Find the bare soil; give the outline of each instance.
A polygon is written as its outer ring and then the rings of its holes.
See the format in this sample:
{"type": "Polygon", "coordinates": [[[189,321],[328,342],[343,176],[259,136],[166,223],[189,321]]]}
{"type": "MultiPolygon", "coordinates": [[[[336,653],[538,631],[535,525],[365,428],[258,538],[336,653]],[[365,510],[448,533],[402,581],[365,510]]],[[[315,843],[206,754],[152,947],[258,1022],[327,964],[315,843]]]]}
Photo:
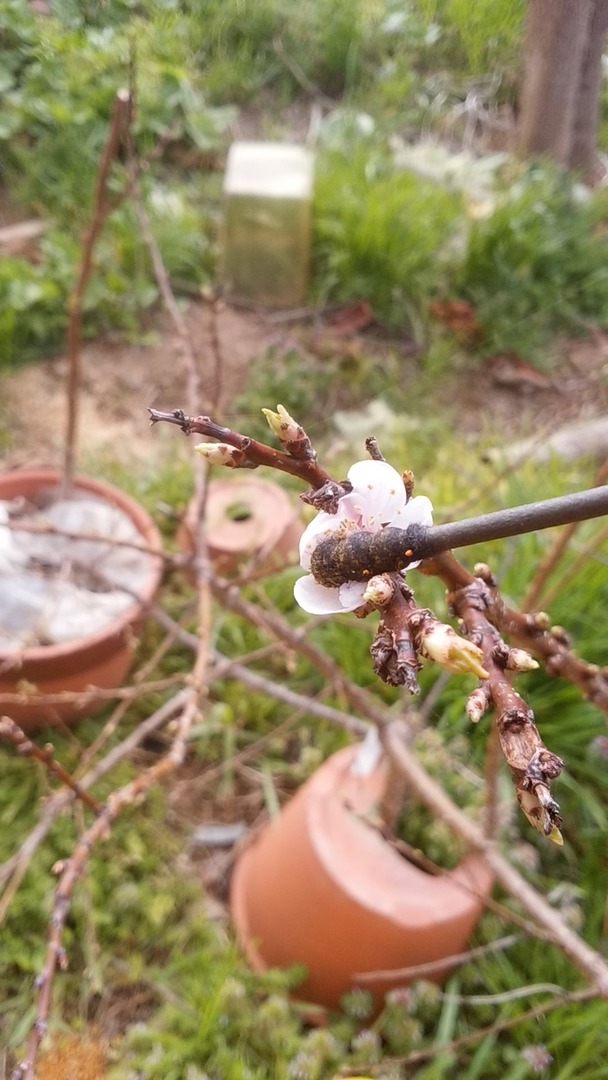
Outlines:
{"type": "MultiPolygon", "coordinates": [[[[81,355],[82,376],[80,402],[79,459],[92,455],[127,461],[152,461],[160,450],[161,440],[150,438],[147,406],[168,409],[185,404],[185,383],[180,341],[164,316],[156,317],[144,344],[129,344],[110,336],[84,345],[81,355]]],[[[10,447],[4,466],[18,467],[60,463],[64,438],[67,360],[60,356],[5,373],[2,378],[2,413],[10,447]]],[[[219,411],[245,387],[248,366],[277,340],[277,332],[256,313],[227,308],[214,315],[209,304],[192,304],[187,313],[187,324],[199,358],[203,397],[199,411],[204,413],[213,401],[219,411]]]]}
{"type": "MultiPolygon", "coordinates": [[[[200,412],[212,411],[221,422],[235,397],[245,389],[252,367],[270,350],[298,349],[304,366],[311,357],[335,366],[337,382],[344,379],[344,358],[371,355],[381,362],[388,348],[399,353],[403,384],[412,386],[414,401],[416,384],[424,380],[425,408],[444,411],[452,427],[468,439],[495,433],[497,442],[554,430],[566,423],[608,413],[608,334],[597,332],[586,340],[564,342],[559,346],[550,374],[544,374],[511,356],[498,356],[481,363],[472,359],[470,369],[456,368],[431,381],[424,377],[424,362],[407,342],[385,342],[373,336],[374,327],[362,331],[336,328],[335,318],[319,314],[297,321],[223,304],[218,310],[203,302],[191,304],[185,316],[200,364],[201,390],[200,412]]],[[[185,384],[179,339],[165,316],[156,316],[144,343],[130,344],[110,336],[84,345],[82,352],[82,385],[79,432],[79,461],[105,458],[154,466],[158,456],[168,453],[166,437],[151,438],[147,418],[147,406],[166,409],[185,405],[185,384]]],[[[4,468],[61,463],[65,418],[66,359],[60,356],[3,374],[0,401],[0,428],[4,426],[4,468]]],[[[284,402],[297,412],[297,400],[284,402]]]]}

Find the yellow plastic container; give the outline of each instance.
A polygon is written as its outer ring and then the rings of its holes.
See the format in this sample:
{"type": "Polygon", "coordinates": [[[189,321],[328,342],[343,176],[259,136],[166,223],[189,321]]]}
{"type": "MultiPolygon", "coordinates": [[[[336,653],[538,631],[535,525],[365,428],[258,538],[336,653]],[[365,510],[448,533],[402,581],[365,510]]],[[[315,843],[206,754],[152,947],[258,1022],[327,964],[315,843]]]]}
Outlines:
{"type": "Polygon", "coordinates": [[[309,275],[313,170],[312,154],[300,145],[257,142],[235,142],[229,150],[224,183],[224,237],[222,279],[227,294],[246,301],[282,308],[299,306],[305,300],[309,275]]]}

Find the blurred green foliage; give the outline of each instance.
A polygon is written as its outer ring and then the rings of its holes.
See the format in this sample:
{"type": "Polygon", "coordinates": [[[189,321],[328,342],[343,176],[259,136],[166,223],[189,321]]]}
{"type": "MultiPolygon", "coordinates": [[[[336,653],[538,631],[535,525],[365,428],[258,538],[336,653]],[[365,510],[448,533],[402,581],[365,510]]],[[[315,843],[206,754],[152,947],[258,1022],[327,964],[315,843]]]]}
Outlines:
{"type": "MultiPolygon", "coordinates": [[[[193,822],[190,810],[179,811],[181,795],[207,820],[229,820],[245,806],[261,808],[269,788],[283,800],[346,738],[343,732],[305,714],[296,721],[289,708],[228,678],[212,680],[208,708],[193,732],[189,762],[174,791],[153,790],[144,805],[122,816],[90,859],[86,875],[76,889],[64,939],[71,967],[57,976],[51,1026],[83,1027],[106,1014],[122,1016],[117,1002],[145,989],[147,1015],[112,1042],[112,1080],[216,1076],[233,1080],[309,1077],[326,1080],[347,1069],[399,1078],[404,1067],[392,1060],[429,1047],[430,1062],[405,1068],[415,1078],[522,1080],[535,1072],[522,1051],[541,1042],[553,1057],[552,1077],[602,1080],[608,1046],[608,1005],[601,1001],[561,1007],[540,1021],[520,1021],[504,1039],[488,1035],[446,1057],[434,1054],[435,1046],[521,1013],[540,996],[484,1004],[485,997],[544,982],[575,989],[580,979],[557,949],[529,938],[463,966],[445,987],[448,998],[427,982],[388,996],[384,1011],[374,1020],[364,994],[347,995],[343,1013],[331,1017],[321,1031],[308,1028],[305,1011],[287,996],[300,977],[297,970],[256,975],[246,967],[225,929],[208,917],[194,862],[185,858],[193,822]],[[247,750],[247,771],[235,769],[232,754],[247,750]]],[[[514,808],[509,778],[501,776],[500,789],[506,810],[502,838],[528,878],[600,949],[606,945],[605,900],[608,884],[605,762],[596,738],[604,731],[604,719],[573,687],[538,671],[517,678],[547,744],[566,759],[566,770],[555,787],[565,818],[565,848],[554,847],[533,832],[514,808]]],[[[16,1053],[31,1018],[31,981],[41,964],[52,893],[51,866],[68,854],[77,837],[78,821],[63,814],[32,861],[3,927],[3,964],[0,979],[0,1031],[10,1053],[16,1053]]],[[[478,816],[483,798],[483,767],[489,720],[471,728],[462,706],[471,679],[453,676],[444,684],[415,740],[416,753],[461,807],[478,816]]],[[[483,510],[590,484],[589,467],[545,468],[541,480],[532,465],[485,484],[476,454],[444,436],[444,450],[430,463],[423,487],[447,514],[463,498],[462,477],[485,493],[475,509],[483,510]]],[[[339,688],[330,688],[304,656],[269,647],[268,634],[231,612],[214,610],[214,647],[233,658],[262,649],[251,668],[302,693],[344,706],[339,688]]],[[[572,630],[579,653],[601,661],[608,606],[605,557],[599,550],[571,585],[566,585],[551,604],[551,618],[572,630]]],[[[43,769],[3,748],[0,793],[0,862],[11,855],[36,821],[49,781],[43,769]]],[[[310,636],[353,682],[368,688],[380,702],[403,711],[410,701],[374,678],[368,652],[375,619],[361,621],[345,616],[317,622],[310,636]]],[[[541,532],[467,552],[467,566],[482,556],[498,570],[506,596],[516,605],[551,537],[541,532]]],[[[441,824],[411,800],[403,814],[403,836],[445,866],[463,853],[441,824]]],[[[111,476],[152,506],[159,500],[182,507],[189,496],[188,471],[168,465],[162,474],[137,479],[114,470],[111,476]]],[[[267,610],[276,609],[297,626],[307,622],[293,600],[294,569],[246,586],[245,596],[267,610]]],[[[72,770],[100,728],[100,720],[82,722],[70,733],[52,732],[57,758],[72,770]]],[[[179,573],[170,576],[161,599],[164,608],[192,631],[197,623],[190,589],[179,573]]],[[[417,453],[398,424],[382,446],[395,465],[417,465],[417,453]]],[[[445,615],[442,587],[435,580],[411,573],[418,601],[445,615]]],[[[190,671],[191,653],[176,642],[158,665],[158,676],[190,671]]],[[[488,912],[476,932],[475,943],[491,942],[513,929],[488,912]]],[[[143,766],[140,755],[97,785],[99,798],[143,766]]],[[[599,525],[584,523],[563,563],[566,570],[599,525]]],[[[143,640],[144,655],[151,655],[163,638],[161,627],[150,621],[143,640]]],[[[131,725],[160,704],[164,696],[154,693],[130,711],[131,725]]],[[[427,664],[421,674],[423,697],[435,686],[438,670],[427,664]]],[[[142,752],[147,763],[161,748],[153,739],[142,752]]]]}
{"type": "MultiPolygon", "coordinates": [[[[423,489],[447,517],[476,488],[485,492],[475,511],[540,498],[592,483],[590,469],[527,468],[487,483],[476,453],[454,442],[443,421],[432,415],[431,383],[455,354],[449,333],[428,330],[428,301],[453,296],[472,301],[483,333],[482,352],[515,351],[539,361],[553,333],[606,319],[606,194],[589,195],[549,168],[510,165],[497,172],[482,214],[464,183],[396,164],[394,146],[424,133],[459,135],[458,124],[473,96],[481,117],[514,101],[523,4],[453,0],[305,0],[296,7],[287,0],[52,0],[50,17],[35,16],[26,0],[0,0],[0,181],[26,209],[51,220],[36,264],[12,258],[0,262],[0,361],[13,363],[58,347],[111,103],[136,57],[138,103],[134,140],[147,163],[142,184],[154,231],[175,288],[187,294],[214,280],[223,156],[237,110],[266,110],[265,129],[273,138],[285,132],[283,110],[322,95],[338,104],[321,126],[318,141],[314,292],[323,300],[369,299],[378,321],[429,345],[429,394],[423,419],[417,419],[400,384],[402,357],[339,359],[272,354],[257,366],[249,393],[234,407],[241,415],[283,399],[318,433],[333,410],[362,405],[394,383],[395,423],[378,437],[393,464],[425,468],[423,489]]],[[[167,791],[154,791],[143,807],[119,820],[77,889],[65,936],[71,969],[57,978],[52,1026],[85,1027],[111,1005],[114,990],[146,985],[153,1003],[149,1016],[113,1045],[115,1080],[149,1077],[165,1080],[334,1078],[336,1071],[374,1071],[385,1080],[403,1077],[403,1066],[390,1060],[522,1013],[526,1000],[481,1005],[445,999],[428,983],[391,996],[375,1020],[363,995],[352,994],[325,1030],[310,1030],[301,1009],[286,996],[298,972],[256,975],[245,967],[224,929],[208,918],[198,881],[184,858],[191,822],[168,805],[167,791]]],[[[502,836],[531,879],[599,948],[605,948],[607,791],[601,715],[571,687],[538,671],[519,679],[545,740],[567,763],[555,790],[565,814],[565,849],[552,848],[513,813],[502,836]]],[[[189,764],[196,780],[207,768],[219,770],[196,804],[221,818],[239,790],[231,755],[247,749],[259,809],[270,785],[283,798],[345,740],[343,732],[305,716],[296,724],[288,708],[227,678],[211,683],[209,709],[193,734],[189,764]]],[[[552,1080],[603,1080],[608,1049],[608,1005],[599,1002],[562,1007],[542,1021],[523,1021],[506,1038],[488,1034],[479,1043],[406,1070],[418,1080],[522,1080],[535,1074],[521,1050],[542,1041],[553,1056],[552,1080]]],[[[16,1055],[32,1018],[31,983],[41,965],[52,891],[51,866],[74,846],[78,823],[63,815],[30,865],[1,932],[0,1039],[16,1055]]],[[[85,299],[85,332],[116,326],[136,334],[141,313],[156,301],[156,290],[133,210],[124,201],[107,222],[85,299]]],[[[463,715],[463,680],[452,677],[437,696],[417,750],[459,802],[478,813],[488,726],[484,719],[473,731],[463,715]]],[[[454,995],[490,995],[545,981],[574,989],[579,979],[557,950],[527,937],[505,953],[491,954],[462,968],[446,987],[454,995]]],[[[263,649],[252,669],[342,707],[343,697],[301,656],[271,648],[264,632],[230,613],[214,611],[214,645],[229,657],[263,649]]],[[[551,603],[551,618],[572,630],[579,653],[602,663],[608,603],[605,554],[598,552],[551,603]]],[[[38,766],[1,749],[0,860],[10,857],[36,821],[50,781],[38,766]]],[[[343,617],[318,622],[309,635],[350,678],[399,710],[408,703],[374,678],[368,654],[372,625],[343,617]]],[[[518,603],[549,540],[539,533],[467,553],[493,562],[511,602],[518,603]]],[[[171,462],[156,476],[136,475],[104,461],[113,479],[145,501],[183,508],[189,495],[189,471],[171,462]]],[[[409,807],[403,834],[442,861],[460,854],[441,825],[416,806],[409,807]]],[[[292,595],[293,569],[248,587],[247,597],[305,627],[292,595]]],[[[99,720],[53,736],[58,758],[71,769],[99,730],[99,720]]],[[[176,573],[167,582],[161,603],[191,631],[197,626],[188,584],[176,573]]],[[[161,661],[158,675],[188,672],[192,655],[176,643],[161,661]]],[[[440,583],[412,575],[419,601],[444,610],[440,583]]],[[[495,915],[485,914],[476,941],[494,941],[506,928],[495,915]]],[[[566,569],[597,525],[584,524],[563,561],[566,569]]],[[[132,724],[162,702],[155,693],[130,710],[132,724]]],[[[150,622],[141,647],[150,656],[163,634],[150,622]]],[[[437,673],[430,665],[421,673],[423,695],[434,689],[437,673]]],[[[127,781],[142,759],[115,772],[111,783],[127,781]]],[[[125,185],[124,165],[118,162],[111,182],[116,193],[125,185]]],[[[504,777],[501,790],[506,803],[513,797],[504,777]]]]}
{"type": "MultiPolygon", "coordinates": [[[[65,328],[65,305],[74,274],[82,231],[90,213],[95,172],[116,90],[128,83],[133,64],[138,95],[133,137],[144,167],[144,187],[153,229],[175,289],[192,295],[213,281],[216,270],[222,161],[239,108],[255,122],[263,115],[267,137],[283,138],[304,96],[334,103],[318,132],[314,293],[323,300],[368,298],[380,323],[412,335],[440,368],[446,334],[428,322],[429,301],[439,298],[470,299],[481,327],[481,353],[509,351],[538,362],[554,334],[606,322],[604,259],[606,214],[602,192],[584,201],[580,190],[550,170],[512,167],[496,177],[482,216],[468,217],[476,197],[462,180],[396,164],[394,138],[408,145],[424,134],[457,143],[469,125],[489,132],[500,108],[511,109],[515,100],[524,5],[485,0],[473,9],[461,0],[374,0],[306,0],[295,7],[286,0],[114,0],[103,5],[55,0],[47,17],[35,15],[26,0],[0,0],[0,179],[15,201],[53,223],[34,268],[21,259],[7,260],[0,275],[0,362],[14,362],[57,349],[65,328]]],[[[157,296],[147,253],[133,214],[125,203],[109,217],[87,294],[85,334],[116,326],[132,336],[157,296]]],[[[113,192],[125,190],[124,167],[118,162],[110,179],[113,192]]]]}

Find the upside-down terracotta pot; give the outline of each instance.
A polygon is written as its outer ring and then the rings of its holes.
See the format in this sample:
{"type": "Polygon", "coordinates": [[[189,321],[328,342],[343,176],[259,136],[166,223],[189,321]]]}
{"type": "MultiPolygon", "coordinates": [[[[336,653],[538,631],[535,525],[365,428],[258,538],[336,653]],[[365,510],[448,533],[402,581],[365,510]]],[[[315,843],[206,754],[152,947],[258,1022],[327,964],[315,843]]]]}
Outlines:
{"type": "MultiPolygon", "coordinates": [[[[245,476],[221,480],[214,480],[209,483],[205,505],[204,526],[210,559],[218,573],[233,574],[251,561],[254,565],[254,573],[258,575],[271,573],[295,555],[303,527],[298,512],[294,508],[286,491],[277,484],[257,477],[245,476]]],[[[187,550],[193,551],[193,540],[196,530],[195,505],[190,502],[178,533],[178,541],[187,550]]]]}
{"type": "MultiPolygon", "coordinates": [[[[147,607],[156,593],[162,574],[162,558],[153,556],[144,586],[138,590],[138,597],[120,614],[95,633],[56,644],[33,646],[14,651],[0,648],[0,711],[9,715],[26,730],[42,725],[72,721],[85,715],[92,715],[103,707],[105,700],[92,690],[78,703],[73,700],[47,701],[48,695],[60,695],[65,691],[85,692],[91,687],[107,690],[120,686],[130,666],[137,643],[137,633],[142,624],[147,607]],[[22,700],[8,704],[2,701],[2,694],[19,694],[22,700]]],[[[160,536],[151,518],[141,506],[120,490],[100,480],[77,476],[74,481],[75,490],[102,499],[124,513],[132,522],[141,536],[144,545],[160,551],[162,546],[160,536]]],[[[58,487],[62,475],[54,469],[16,470],[0,474],[0,501],[23,497],[35,503],[39,494],[58,487]]]]}
{"type": "MultiPolygon", "coordinates": [[[[336,1010],[343,994],[357,985],[357,973],[400,969],[449,957],[463,951],[492,887],[492,873],[481,856],[469,855],[453,870],[436,877],[421,871],[396,852],[361,816],[378,804],[385,784],[385,762],[381,762],[368,777],[354,775],[351,770],[357,747],[348,747],[331,756],[298,791],[277,818],[258,834],[237,860],[232,880],[230,904],[237,937],[251,965],[258,970],[304,964],[308,975],[295,991],[298,997],[336,1010]]],[[[406,980],[398,976],[358,984],[373,992],[378,1009],[386,992],[395,986],[405,986],[406,980]]],[[[440,981],[451,967],[448,963],[431,977],[440,981]]]]}

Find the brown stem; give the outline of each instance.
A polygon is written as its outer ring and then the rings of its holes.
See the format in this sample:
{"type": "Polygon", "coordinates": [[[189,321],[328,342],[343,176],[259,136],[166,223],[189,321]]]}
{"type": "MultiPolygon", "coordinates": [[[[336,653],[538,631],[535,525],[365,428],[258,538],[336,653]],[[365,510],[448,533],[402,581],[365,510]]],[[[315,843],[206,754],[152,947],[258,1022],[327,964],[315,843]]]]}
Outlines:
{"type": "Polygon", "coordinates": [[[0,718],[0,738],[12,742],[20,755],[33,757],[44,765],[51,774],[55,776],[95,813],[99,812],[100,806],[97,800],[85,791],[54,757],[54,747],[48,742],[43,749],[39,747],[28,738],[23,730],[10,717],[4,716],[0,718]]]}
{"type": "MultiPolygon", "coordinates": [[[[2,924],[11,901],[24,875],[31,860],[48,833],[57,817],[73,802],[75,795],[72,790],[56,792],[44,805],[40,819],[22,843],[18,851],[0,866],[0,888],[2,895],[0,902],[0,925],[2,924]]],[[[188,691],[182,690],[137,726],[131,734],[113,749],[95,766],[78,781],[80,790],[87,790],[136,749],[149,735],[164,725],[184,706],[188,691]]]]}
{"type": "MultiPolygon", "coordinates": [[[[541,602],[541,598],[544,588],[549,577],[563,556],[574,534],[582,522],[571,522],[560,529],[538,566],[520,605],[520,611],[529,612],[542,607],[546,607],[549,601],[545,599],[541,602]]],[[[598,487],[606,483],[608,476],[608,459],[597,470],[594,481],[594,486],[598,487]]]]}
{"type": "Polygon", "coordinates": [[[583,566],[587,563],[590,557],[608,541],[608,524],[596,533],[578,552],[576,557],[563,573],[543,595],[541,599],[541,606],[545,609],[550,607],[557,595],[565,589],[583,566]]]}
{"type": "Polygon", "coordinates": [[[482,648],[488,678],[483,685],[495,709],[495,722],[503,754],[509,768],[521,808],[535,828],[561,843],[559,807],[550,794],[550,782],[559,775],[564,762],[545,747],[534,722],[533,712],[513,688],[506,672],[510,659],[510,651],[487,616],[493,593],[493,580],[487,567],[480,565],[477,569],[485,578],[478,577],[470,584],[448,593],[447,599],[450,606],[463,621],[469,638],[482,648]]]}
{"type": "Polygon", "coordinates": [[[541,595],[547,580],[561,559],[580,524],[579,522],[573,522],[561,528],[541,560],[520,604],[520,611],[529,612],[538,609],[541,595]]]}
{"type": "Polygon", "coordinates": [[[89,854],[96,843],[107,837],[112,824],[125,808],[132,805],[166,774],[180,765],[184,757],[188,732],[197,710],[197,693],[191,689],[179,720],[178,731],[168,754],[127,784],[111,793],[95,820],[83,834],[75,846],[68,860],[59,867],[60,877],[55,892],[52,912],[49,922],[46,957],[42,970],[35,980],[38,994],[36,1017],[28,1038],[25,1057],[11,1074],[11,1080],[34,1080],[35,1063],[41,1041],[47,1028],[53,982],[57,967],[64,969],[68,963],[62,943],[63,933],[74,888],[85,868],[89,854]]]}
{"type": "Polygon", "coordinates": [[[187,435],[197,433],[230,445],[241,451],[245,455],[246,465],[241,467],[255,468],[262,465],[300,478],[314,490],[318,491],[328,485],[333,486],[336,503],[339,497],[351,488],[347,485],[339,484],[313,460],[297,459],[286,453],[220,425],[207,416],[187,416],[180,408],[167,413],[149,408],[151,423],[165,422],[178,426],[187,435]]]}
{"type": "Polygon", "coordinates": [[[74,475],[81,373],[80,357],[82,304],[85,290],[91,273],[95,242],[107,217],[125,196],[112,200],[108,198],[108,181],[111,167],[121,147],[125,144],[132,116],[132,95],[128,90],[122,89],[117,92],[114,100],[107,139],[99,161],[94,193],[92,216],[83,238],[80,262],[75,282],[68,300],[68,319],[66,347],[68,362],[68,403],[64,464],[63,486],[66,493],[71,490],[74,475]]]}
{"type": "MultiPolygon", "coordinates": [[[[571,682],[578,687],[586,698],[603,711],[608,713],[608,667],[601,668],[578,657],[572,651],[567,637],[560,628],[548,629],[548,617],[541,614],[519,613],[508,606],[494,587],[490,592],[486,614],[489,621],[513,644],[526,650],[543,662],[549,673],[571,682]]],[[[452,592],[473,583],[477,580],[455,557],[452,552],[445,552],[420,564],[420,572],[440,578],[452,592]]]]}

